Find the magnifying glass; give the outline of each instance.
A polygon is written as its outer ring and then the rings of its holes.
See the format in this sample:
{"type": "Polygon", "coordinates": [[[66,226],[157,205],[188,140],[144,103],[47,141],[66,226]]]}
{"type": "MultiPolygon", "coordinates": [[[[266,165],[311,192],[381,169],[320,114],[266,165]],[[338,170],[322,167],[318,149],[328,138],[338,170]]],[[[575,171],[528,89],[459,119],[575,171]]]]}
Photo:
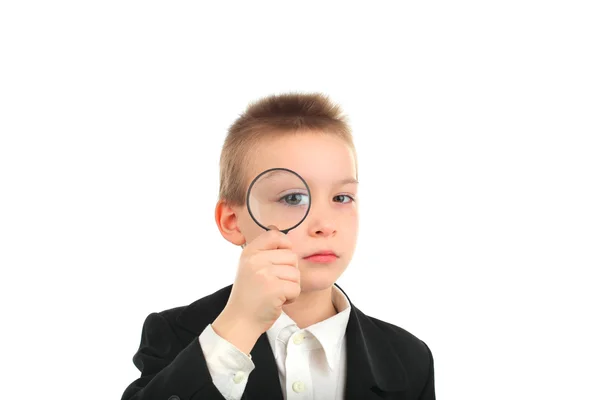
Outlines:
{"type": "Polygon", "coordinates": [[[272,168],[261,173],[252,181],[248,189],[246,202],[249,213],[253,220],[261,227],[266,230],[270,230],[274,226],[280,231],[286,234],[301,224],[307,216],[311,205],[311,197],[309,187],[303,178],[294,171],[284,168],[272,168]]]}

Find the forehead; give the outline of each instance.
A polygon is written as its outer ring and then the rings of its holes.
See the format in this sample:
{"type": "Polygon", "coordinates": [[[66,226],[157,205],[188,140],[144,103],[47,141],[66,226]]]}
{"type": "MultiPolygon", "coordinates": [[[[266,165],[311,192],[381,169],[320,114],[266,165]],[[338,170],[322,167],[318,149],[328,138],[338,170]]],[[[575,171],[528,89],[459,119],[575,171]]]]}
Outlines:
{"type": "Polygon", "coordinates": [[[314,133],[303,133],[292,133],[261,140],[251,150],[249,166],[249,181],[265,170],[273,168],[287,168],[296,172],[306,180],[309,185],[329,185],[333,182],[349,178],[356,178],[356,169],[354,155],[351,146],[340,138],[330,134],[314,133]]]}

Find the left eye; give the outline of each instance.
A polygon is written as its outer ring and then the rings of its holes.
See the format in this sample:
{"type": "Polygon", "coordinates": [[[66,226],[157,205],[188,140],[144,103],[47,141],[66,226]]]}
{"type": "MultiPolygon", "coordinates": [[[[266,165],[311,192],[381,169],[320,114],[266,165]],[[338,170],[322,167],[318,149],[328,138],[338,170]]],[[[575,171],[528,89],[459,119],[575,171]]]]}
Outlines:
{"type": "Polygon", "coordinates": [[[286,205],[291,206],[306,205],[308,202],[308,196],[301,193],[291,193],[281,197],[279,201],[285,204],[286,205]]]}
{"type": "Polygon", "coordinates": [[[354,200],[351,196],[347,195],[338,195],[334,197],[334,200],[335,202],[346,203],[350,202],[354,200]]]}

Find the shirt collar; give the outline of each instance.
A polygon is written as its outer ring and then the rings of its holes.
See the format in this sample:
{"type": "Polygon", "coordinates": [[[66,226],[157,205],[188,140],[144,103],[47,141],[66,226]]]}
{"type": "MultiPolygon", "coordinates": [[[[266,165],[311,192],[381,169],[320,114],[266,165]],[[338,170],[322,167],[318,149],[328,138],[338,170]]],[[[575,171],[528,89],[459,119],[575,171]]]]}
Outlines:
{"type": "MultiPolygon", "coordinates": [[[[344,293],[335,285],[332,286],[332,302],[338,314],[303,329],[308,332],[316,338],[324,350],[329,368],[334,371],[335,363],[339,358],[339,354],[349,319],[351,308],[350,302],[344,293]]],[[[286,344],[291,336],[296,332],[300,330],[297,325],[283,310],[280,315],[273,325],[267,331],[267,337],[277,360],[278,354],[276,344],[280,341],[286,344]]]]}

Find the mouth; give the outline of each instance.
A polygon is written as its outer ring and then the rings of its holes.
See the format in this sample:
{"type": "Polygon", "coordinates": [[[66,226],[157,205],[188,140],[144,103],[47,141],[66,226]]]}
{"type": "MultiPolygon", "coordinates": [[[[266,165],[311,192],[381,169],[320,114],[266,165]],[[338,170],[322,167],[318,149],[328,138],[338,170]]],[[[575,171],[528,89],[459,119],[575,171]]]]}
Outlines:
{"type": "Polygon", "coordinates": [[[339,258],[337,254],[332,251],[319,251],[303,258],[305,260],[315,263],[329,263],[333,262],[339,258]]]}

